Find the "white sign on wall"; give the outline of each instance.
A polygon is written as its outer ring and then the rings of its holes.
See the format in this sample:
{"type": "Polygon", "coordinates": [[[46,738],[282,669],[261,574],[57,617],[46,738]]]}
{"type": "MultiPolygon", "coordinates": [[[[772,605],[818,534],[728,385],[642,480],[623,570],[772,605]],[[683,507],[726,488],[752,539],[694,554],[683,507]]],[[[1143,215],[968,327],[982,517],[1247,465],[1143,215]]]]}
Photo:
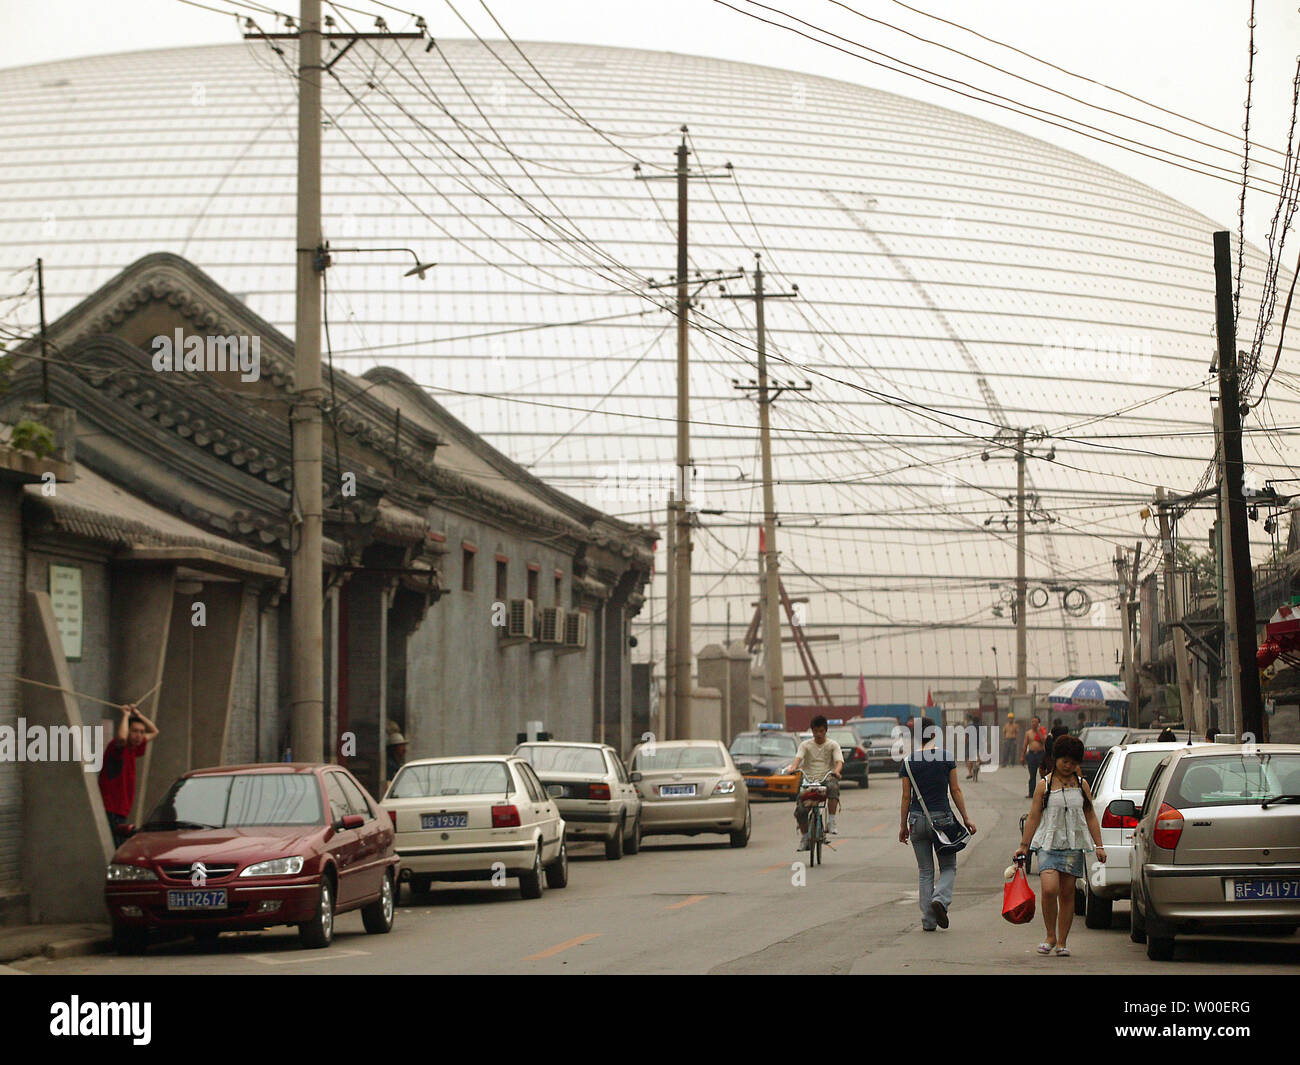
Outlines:
{"type": "Polygon", "coordinates": [[[62,642],[65,656],[69,660],[81,659],[83,620],[82,572],[80,567],[51,564],[49,572],[49,588],[53,611],[62,642]]]}

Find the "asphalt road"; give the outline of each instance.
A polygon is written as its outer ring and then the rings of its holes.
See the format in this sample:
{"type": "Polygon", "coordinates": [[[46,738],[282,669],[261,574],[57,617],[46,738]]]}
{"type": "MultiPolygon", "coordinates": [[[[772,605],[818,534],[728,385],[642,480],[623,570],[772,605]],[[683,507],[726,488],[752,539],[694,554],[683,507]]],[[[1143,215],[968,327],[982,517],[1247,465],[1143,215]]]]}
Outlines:
{"type": "Polygon", "coordinates": [[[1025,808],[1023,772],[1005,769],[964,786],[978,834],[961,856],[949,930],[921,931],[913,850],[897,841],[899,790],[896,778],[876,776],[869,790],[844,787],[839,836],[820,867],[799,867],[791,804],[755,802],[753,837],[747,849],[731,849],[725,837],[648,837],[642,853],[609,863],[594,844],[571,847],[570,885],[536,900],[521,900],[515,880],[498,889],[482,884],[440,885],[429,900],[414,904],[405,889],[392,933],[367,936],[357,913],[339,917],[333,947],[322,951],[300,950],[293,930],[225,935],[210,948],[186,939],[152,947],[145,957],[94,956],[53,961],[32,958],[18,966],[32,974],[509,973],[1015,973],[1030,971],[1120,974],[1294,974],[1300,964],[1300,938],[1180,938],[1173,963],[1152,963],[1128,937],[1127,904],[1117,902],[1111,931],[1091,931],[1076,920],[1069,958],[1039,957],[1033,949],[1042,937],[1042,923],[1013,927],[1001,919],[1002,872],[1017,841],[1018,819],[1025,808]]]}

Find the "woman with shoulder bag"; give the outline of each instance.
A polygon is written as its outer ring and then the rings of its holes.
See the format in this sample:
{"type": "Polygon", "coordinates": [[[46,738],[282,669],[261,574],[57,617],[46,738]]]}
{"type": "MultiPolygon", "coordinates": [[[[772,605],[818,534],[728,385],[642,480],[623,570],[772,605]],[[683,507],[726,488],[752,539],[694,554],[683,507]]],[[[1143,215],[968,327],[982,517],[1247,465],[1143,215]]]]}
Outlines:
{"type": "Polygon", "coordinates": [[[919,878],[918,900],[922,916],[922,928],[927,931],[949,927],[948,908],[951,904],[956,872],[957,853],[965,844],[965,833],[974,834],[976,827],[967,814],[953,756],[935,745],[938,729],[932,719],[922,720],[921,748],[903,759],[899,774],[902,784],[900,843],[912,842],[918,866],[919,878]],[[966,833],[960,827],[949,806],[949,794],[960,812],[966,833]],[[936,856],[939,868],[938,883],[934,883],[936,856]]]}
{"type": "Polygon", "coordinates": [[[1036,948],[1039,954],[1069,955],[1067,941],[1074,915],[1075,880],[1086,875],[1085,852],[1095,849],[1098,861],[1105,863],[1106,856],[1089,786],[1079,773],[1084,744],[1076,737],[1066,735],[1055,738],[1052,751],[1053,759],[1044,780],[1039,782],[1022,834],[1022,841],[1015,854],[1017,858],[1026,855],[1032,850],[1037,852],[1042,893],[1042,913],[1046,929],[1046,939],[1036,948]]]}

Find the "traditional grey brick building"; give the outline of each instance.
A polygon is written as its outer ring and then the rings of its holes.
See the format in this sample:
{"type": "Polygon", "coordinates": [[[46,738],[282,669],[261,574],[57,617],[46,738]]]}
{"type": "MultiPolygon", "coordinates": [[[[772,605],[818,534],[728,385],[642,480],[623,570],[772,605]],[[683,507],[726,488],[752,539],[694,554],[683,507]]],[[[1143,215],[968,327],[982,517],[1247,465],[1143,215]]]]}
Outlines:
{"type": "MultiPolygon", "coordinates": [[[[141,767],[135,814],[142,815],[180,772],[201,765],[285,759],[288,742],[288,568],[292,549],[291,342],[187,261],[162,253],[141,259],[49,326],[49,402],[76,415],[75,462],[53,489],[27,475],[0,482],[0,670],[120,703],[157,690],[144,707],[162,730],[141,767]],[[159,369],[157,338],[256,338],[260,371],[159,369]],[[76,593],[51,600],[55,576],[76,593]]],[[[390,726],[404,731],[411,757],[509,750],[531,720],[557,736],[631,746],[633,705],[627,635],[651,571],[653,533],[600,513],[542,483],[487,444],[398,371],[377,367],[359,378],[335,371],[325,434],[325,751],[290,752],[295,760],[338,759],[376,792],[384,785],[384,738],[390,726]]],[[[0,764],[0,899],[10,897],[9,920],[94,918],[101,907],[99,885],[110,844],[94,778],[76,766],[0,764]],[[59,861],[48,862],[57,831],[59,861]]],[[[103,707],[0,676],[0,723],[99,721],[103,707]]],[[[41,397],[41,373],[32,344],[18,350],[10,389],[0,400],[0,424],[41,397]]]]}

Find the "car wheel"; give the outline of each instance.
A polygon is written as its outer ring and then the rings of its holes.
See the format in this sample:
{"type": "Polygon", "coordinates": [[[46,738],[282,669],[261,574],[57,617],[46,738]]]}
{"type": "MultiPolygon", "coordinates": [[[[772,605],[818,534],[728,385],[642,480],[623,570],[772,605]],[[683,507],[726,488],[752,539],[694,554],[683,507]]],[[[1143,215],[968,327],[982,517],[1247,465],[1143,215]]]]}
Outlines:
{"type": "Polygon", "coordinates": [[[541,857],[542,849],[542,844],[539,840],[535,853],[533,865],[531,871],[520,876],[520,889],[522,897],[528,899],[540,899],[543,894],[545,881],[541,857]]]}
{"type": "Polygon", "coordinates": [[[546,870],[547,887],[554,889],[560,889],[566,887],[568,882],[569,870],[566,841],[562,839],[559,856],[546,870]]]}
{"type": "Polygon", "coordinates": [[[1087,899],[1087,907],[1085,917],[1085,926],[1091,929],[1110,929],[1113,916],[1113,900],[1100,897],[1089,893],[1087,899]]]}
{"type": "Polygon", "coordinates": [[[1146,942],[1146,952],[1149,959],[1156,961],[1169,961],[1173,959],[1175,941],[1173,937],[1148,936],[1146,942]]]}
{"type": "Polygon", "coordinates": [[[413,896],[426,897],[431,893],[433,880],[432,876],[422,875],[413,875],[410,880],[410,889],[413,896]]]}
{"type": "Polygon", "coordinates": [[[148,932],[146,928],[115,924],[112,935],[113,947],[118,954],[124,956],[145,954],[148,944],[148,932]]]}
{"type": "Polygon", "coordinates": [[[641,848],[642,836],[641,816],[638,814],[634,821],[632,833],[625,843],[624,850],[626,854],[631,855],[637,854],[641,848]]]}
{"type": "Polygon", "coordinates": [[[1074,899],[1075,915],[1086,919],[1089,905],[1089,900],[1085,887],[1081,886],[1084,882],[1080,880],[1076,879],[1074,885],[1074,899]]]}
{"type": "Polygon", "coordinates": [[[616,831],[612,837],[605,841],[605,856],[610,861],[622,859],[624,852],[624,836],[626,832],[626,826],[625,817],[621,815],[616,831]]]}
{"type": "Polygon", "coordinates": [[[302,946],[311,949],[328,948],[332,942],[334,927],[334,902],[332,881],[327,877],[323,877],[319,887],[318,902],[315,915],[312,919],[298,925],[299,940],[302,946]]]}
{"type": "Polygon", "coordinates": [[[749,841],[752,828],[752,816],[750,808],[747,803],[746,807],[744,823],[742,829],[730,833],[730,843],[733,848],[744,848],[749,841]]]}
{"type": "Polygon", "coordinates": [[[368,934],[386,934],[392,929],[394,921],[395,901],[392,872],[385,872],[379,899],[363,908],[362,913],[363,924],[368,934]]]}
{"type": "Polygon", "coordinates": [[[1147,940],[1145,922],[1140,912],[1135,895],[1130,904],[1131,913],[1130,920],[1130,941],[1139,944],[1144,944],[1147,940]]]}
{"type": "Polygon", "coordinates": [[[859,787],[867,790],[870,786],[870,774],[868,770],[863,776],[859,782],[859,787]]]}

